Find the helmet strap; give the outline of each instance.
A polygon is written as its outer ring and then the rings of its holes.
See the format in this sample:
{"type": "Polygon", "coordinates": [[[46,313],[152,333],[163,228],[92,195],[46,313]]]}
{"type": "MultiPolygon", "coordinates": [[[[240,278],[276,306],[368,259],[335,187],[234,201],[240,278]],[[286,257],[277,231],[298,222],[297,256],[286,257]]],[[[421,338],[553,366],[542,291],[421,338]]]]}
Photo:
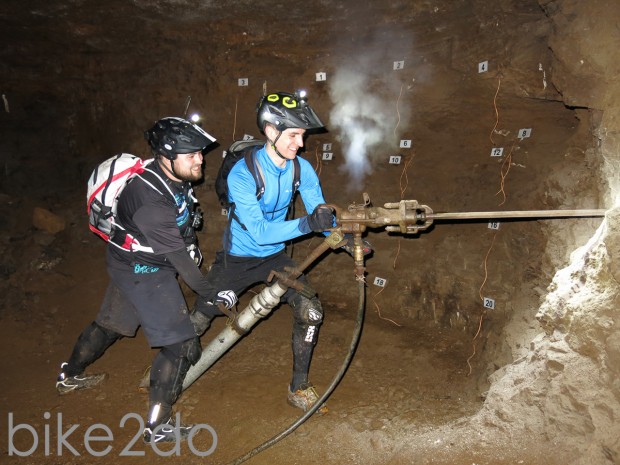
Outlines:
{"type": "Polygon", "coordinates": [[[281,131],[278,131],[278,134],[274,140],[275,141],[272,141],[268,139],[270,143],[272,148],[275,152],[277,156],[284,160],[288,160],[287,158],[282,155],[276,147],[276,145],[275,145],[279,139],[282,133],[281,131]]]}
{"type": "Polygon", "coordinates": [[[164,171],[171,175],[176,179],[181,179],[175,171],[174,166],[174,161],[169,159],[170,163],[171,169],[170,169],[162,162],[160,157],[160,159],[158,159],[159,164],[164,171]]]}

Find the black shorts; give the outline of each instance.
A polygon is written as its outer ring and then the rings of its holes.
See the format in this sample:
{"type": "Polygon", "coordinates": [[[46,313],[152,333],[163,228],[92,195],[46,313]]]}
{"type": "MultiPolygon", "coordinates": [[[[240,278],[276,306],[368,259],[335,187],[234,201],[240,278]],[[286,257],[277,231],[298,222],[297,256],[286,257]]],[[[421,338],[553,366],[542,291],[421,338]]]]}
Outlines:
{"type": "MultiPolygon", "coordinates": [[[[226,290],[232,290],[239,296],[246,290],[256,284],[261,283],[268,284],[268,279],[271,271],[283,271],[285,267],[296,267],[295,263],[284,251],[265,257],[243,257],[226,254],[222,251],[218,251],[213,265],[206,276],[212,286],[219,291],[226,290]]],[[[296,291],[289,288],[281,300],[286,302],[295,295],[296,291]]],[[[303,274],[297,279],[301,282],[306,283],[306,278],[303,274]]],[[[204,300],[198,299],[196,305],[200,307],[204,305],[204,300]]],[[[203,312],[209,315],[210,311],[205,311],[201,308],[203,312]]],[[[207,299],[208,300],[214,299],[215,295],[207,299]]]]}
{"type": "Polygon", "coordinates": [[[96,321],[99,325],[125,336],[131,337],[135,335],[138,327],[142,327],[151,347],[161,347],[181,342],[195,337],[186,302],[180,287],[174,270],[160,270],[146,273],[136,273],[131,268],[109,265],[108,270],[111,281],[108,287],[96,321]]]}

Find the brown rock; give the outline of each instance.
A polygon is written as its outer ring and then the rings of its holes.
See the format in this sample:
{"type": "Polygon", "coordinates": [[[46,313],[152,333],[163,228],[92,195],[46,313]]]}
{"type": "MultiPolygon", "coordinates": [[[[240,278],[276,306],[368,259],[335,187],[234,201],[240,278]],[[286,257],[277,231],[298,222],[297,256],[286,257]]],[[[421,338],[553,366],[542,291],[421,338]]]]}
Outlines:
{"type": "Polygon", "coordinates": [[[33,211],[33,225],[38,229],[54,234],[64,230],[66,226],[66,223],[64,218],[49,211],[43,208],[35,207],[33,211]]]}

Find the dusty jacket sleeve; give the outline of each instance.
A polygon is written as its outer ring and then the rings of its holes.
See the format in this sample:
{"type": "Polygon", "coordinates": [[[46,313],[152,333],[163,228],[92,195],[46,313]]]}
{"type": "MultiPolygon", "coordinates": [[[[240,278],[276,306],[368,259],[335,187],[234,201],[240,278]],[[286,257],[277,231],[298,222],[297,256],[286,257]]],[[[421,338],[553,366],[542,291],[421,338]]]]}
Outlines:
{"type": "Polygon", "coordinates": [[[186,284],[196,293],[203,298],[210,301],[217,295],[218,290],[213,287],[202,273],[185,248],[172,252],[165,253],[165,257],[170,261],[186,284]]]}

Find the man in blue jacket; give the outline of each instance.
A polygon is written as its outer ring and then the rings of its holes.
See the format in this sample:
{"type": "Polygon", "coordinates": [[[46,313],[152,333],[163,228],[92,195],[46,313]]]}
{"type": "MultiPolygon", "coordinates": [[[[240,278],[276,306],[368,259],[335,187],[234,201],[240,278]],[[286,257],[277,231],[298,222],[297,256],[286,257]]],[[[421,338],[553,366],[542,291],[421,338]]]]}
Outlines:
{"type": "MultiPolygon", "coordinates": [[[[303,147],[305,132],[325,127],[314,111],[299,95],[280,92],[263,96],[258,105],[257,125],[267,138],[266,144],[255,152],[253,159],[264,182],[264,191],[258,200],[256,193],[256,182],[244,159],[234,165],[227,178],[229,200],[234,206],[234,214],[224,238],[224,249],[216,254],[216,260],[206,277],[216,290],[231,290],[237,295],[257,283],[266,282],[271,271],[295,266],[294,262],[285,252],[285,242],[312,232],[322,232],[332,227],[334,219],[331,209],[317,206],[325,203],[318,177],[307,160],[299,158],[300,182],[298,189],[307,212],[313,212],[303,217],[290,220],[286,219],[293,195],[293,183],[297,153],[303,147]]],[[[319,300],[316,296],[310,299],[298,293],[292,288],[282,298],[292,307],[294,319],[292,339],[293,361],[293,375],[288,391],[288,404],[306,411],[318,400],[318,395],[308,379],[309,367],[323,317],[323,311],[319,300]]],[[[191,318],[197,334],[202,334],[215,316],[221,315],[217,307],[208,303],[211,299],[198,301],[191,318]]]]}

